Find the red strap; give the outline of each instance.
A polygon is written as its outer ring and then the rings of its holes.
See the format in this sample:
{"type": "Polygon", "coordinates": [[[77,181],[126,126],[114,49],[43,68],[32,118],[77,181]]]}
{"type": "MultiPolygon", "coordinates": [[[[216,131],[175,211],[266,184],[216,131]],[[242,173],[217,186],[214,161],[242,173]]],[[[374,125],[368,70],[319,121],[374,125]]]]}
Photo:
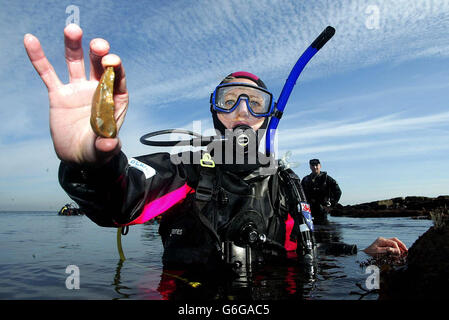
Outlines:
{"type": "Polygon", "coordinates": [[[294,242],[290,240],[290,236],[292,232],[294,223],[294,219],[288,213],[288,218],[286,222],[286,236],[284,246],[287,251],[295,251],[297,247],[297,242],[294,242]]]}

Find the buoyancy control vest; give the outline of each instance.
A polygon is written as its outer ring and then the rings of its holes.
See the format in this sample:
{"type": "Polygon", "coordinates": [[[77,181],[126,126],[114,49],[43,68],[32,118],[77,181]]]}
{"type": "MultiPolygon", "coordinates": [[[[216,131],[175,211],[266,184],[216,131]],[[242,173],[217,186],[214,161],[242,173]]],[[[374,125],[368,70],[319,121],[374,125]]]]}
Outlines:
{"type": "Polygon", "coordinates": [[[186,264],[208,266],[213,268],[219,264],[224,264],[249,271],[252,265],[264,261],[283,260],[286,256],[286,250],[284,246],[286,239],[286,221],[289,214],[295,220],[291,236],[292,240],[298,243],[297,255],[303,257],[308,253],[312,253],[314,248],[313,225],[311,218],[307,221],[307,207],[299,179],[292,170],[279,166],[275,172],[269,174],[260,167],[248,171],[234,170],[230,167],[217,165],[213,168],[199,166],[199,175],[195,193],[188,195],[184,202],[176,205],[163,215],[159,228],[164,247],[163,262],[165,266],[174,267],[186,264]],[[307,230],[308,235],[304,236],[307,230]]]}
{"type": "Polygon", "coordinates": [[[327,172],[323,171],[320,174],[315,176],[311,174],[303,178],[303,186],[305,190],[308,195],[308,200],[314,202],[318,203],[322,202],[324,204],[329,198],[329,191],[327,185],[327,172]]]}

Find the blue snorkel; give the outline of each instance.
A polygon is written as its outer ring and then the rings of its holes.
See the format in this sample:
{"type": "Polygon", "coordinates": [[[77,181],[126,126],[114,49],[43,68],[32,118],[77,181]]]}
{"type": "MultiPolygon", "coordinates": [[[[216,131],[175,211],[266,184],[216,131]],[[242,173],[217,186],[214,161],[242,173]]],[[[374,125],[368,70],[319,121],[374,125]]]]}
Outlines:
{"type": "Polygon", "coordinates": [[[268,125],[266,136],[266,153],[268,157],[273,153],[275,133],[290,95],[294,87],[299,76],[306,65],[317,52],[332,38],[335,33],[335,29],[329,25],[314,41],[305,51],[300,57],[294,66],[289,75],[276,104],[276,108],[268,125]]]}
{"type": "MultiPolygon", "coordinates": [[[[335,33],[335,29],[329,25],[313,42],[305,51],[297,61],[290,73],[283,88],[278,100],[275,105],[274,111],[268,124],[266,134],[266,147],[265,152],[268,157],[274,156],[274,141],[276,130],[285,108],[286,104],[299,76],[307,64],[318,51],[332,38],[335,33]]],[[[141,137],[140,140],[142,144],[153,146],[207,146],[217,137],[213,136],[209,137],[204,137],[191,131],[175,129],[168,129],[149,133],[141,137]],[[189,135],[196,138],[176,141],[171,140],[167,141],[153,141],[148,139],[163,134],[170,134],[173,133],[179,133],[189,135]]],[[[212,102],[212,95],[211,97],[211,104],[212,102]]]]}

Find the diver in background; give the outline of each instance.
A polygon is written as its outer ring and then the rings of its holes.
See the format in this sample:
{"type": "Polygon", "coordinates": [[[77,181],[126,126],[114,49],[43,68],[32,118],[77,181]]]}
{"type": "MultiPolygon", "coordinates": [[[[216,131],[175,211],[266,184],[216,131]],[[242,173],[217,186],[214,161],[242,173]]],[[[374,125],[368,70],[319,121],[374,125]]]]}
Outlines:
{"type": "MultiPolygon", "coordinates": [[[[128,159],[122,151],[119,138],[103,138],[96,135],[91,128],[90,121],[92,97],[104,70],[108,66],[114,67],[116,76],[114,89],[115,117],[119,129],[123,123],[127,109],[129,96],[126,84],[125,70],[119,57],[109,53],[109,43],[103,39],[93,39],[90,43],[90,78],[86,78],[82,45],[82,31],[77,25],[71,24],[64,29],[66,60],[69,72],[69,84],[63,84],[47,59],[37,38],[28,33],[24,38],[24,44],[31,62],[47,87],[50,106],[50,130],[56,154],[61,161],[59,176],[61,185],[73,200],[77,202],[89,218],[100,226],[115,227],[143,223],[155,212],[163,215],[160,226],[160,232],[164,247],[163,262],[165,266],[192,265],[213,265],[223,262],[226,240],[230,243],[230,251],[246,247],[245,241],[263,241],[265,245],[253,251],[251,257],[255,261],[263,261],[284,256],[287,251],[296,251],[300,257],[308,245],[308,241],[302,242],[301,232],[311,227],[305,220],[307,208],[298,213],[298,205],[303,199],[293,199],[280,169],[270,175],[259,170],[267,165],[258,162],[254,163],[217,165],[215,170],[211,171],[196,163],[175,163],[169,153],[160,153],[128,159]]],[[[259,77],[246,72],[237,72],[227,77],[212,93],[210,106],[216,130],[243,130],[255,133],[255,144],[259,141],[258,131],[265,128],[273,109],[273,97],[259,77]],[[230,89],[235,99],[225,99],[230,89]]],[[[407,250],[401,242],[388,243],[390,249],[399,254],[407,250]]],[[[382,252],[376,241],[371,245],[371,250],[382,252]]]]}
{"type": "Polygon", "coordinates": [[[301,182],[307,200],[311,206],[312,215],[316,224],[324,224],[327,220],[327,215],[330,209],[334,207],[338,202],[341,196],[341,190],[336,180],[331,177],[325,171],[321,171],[321,164],[319,159],[312,159],[309,161],[311,172],[309,175],[305,176],[301,182]]]}

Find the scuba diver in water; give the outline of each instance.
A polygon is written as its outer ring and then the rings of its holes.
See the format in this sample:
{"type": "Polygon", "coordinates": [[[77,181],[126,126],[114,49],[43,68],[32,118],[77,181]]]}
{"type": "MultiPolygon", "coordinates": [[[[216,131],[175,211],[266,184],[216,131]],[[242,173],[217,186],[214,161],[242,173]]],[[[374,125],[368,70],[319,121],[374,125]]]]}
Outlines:
{"type": "MultiPolygon", "coordinates": [[[[109,43],[101,38],[90,41],[90,78],[86,79],[82,46],[82,30],[72,23],[64,29],[66,60],[69,72],[69,84],[63,84],[47,59],[37,38],[30,34],[25,35],[24,44],[31,62],[47,87],[50,106],[50,128],[55,151],[60,161],[59,182],[71,198],[78,203],[88,217],[100,226],[117,227],[143,223],[162,213],[159,231],[164,245],[163,262],[165,267],[200,266],[213,269],[220,265],[232,266],[233,269],[250,268],[252,263],[282,259],[293,252],[295,257],[306,264],[314,259],[313,223],[310,218],[310,208],[305,201],[299,178],[294,173],[269,157],[260,156],[258,151],[251,153],[250,149],[255,150],[274,110],[273,97],[261,79],[249,72],[236,72],[225,78],[212,92],[210,108],[217,132],[228,137],[210,145],[207,151],[190,152],[174,155],[159,153],[128,159],[122,151],[119,138],[106,138],[95,135],[90,124],[92,98],[102,74],[107,66],[113,66],[116,76],[114,86],[115,118],[119,130],[123,123],[128,105],[128,93],[124,68],[119,57],[109,53],[109,43]]],[[[401,242],[379,243],[377,239],[370,247],[371,252],[382,252],[387,247],[400,253],[406,250],[401,242]]]]}
{"type": "Polygon", "coordinates": [[[311,173],[302,179],[301,184],[304,190],[307,200],[311,206],[311,210],[315,225],[316,224],[322,224],[326,222],[328,213],[338,202],[341,196],[341,190],[336,180],[331,177],[325,171],[321,171],[321,164],[319,159],[311,159],[309,162],[311,173]]]}

